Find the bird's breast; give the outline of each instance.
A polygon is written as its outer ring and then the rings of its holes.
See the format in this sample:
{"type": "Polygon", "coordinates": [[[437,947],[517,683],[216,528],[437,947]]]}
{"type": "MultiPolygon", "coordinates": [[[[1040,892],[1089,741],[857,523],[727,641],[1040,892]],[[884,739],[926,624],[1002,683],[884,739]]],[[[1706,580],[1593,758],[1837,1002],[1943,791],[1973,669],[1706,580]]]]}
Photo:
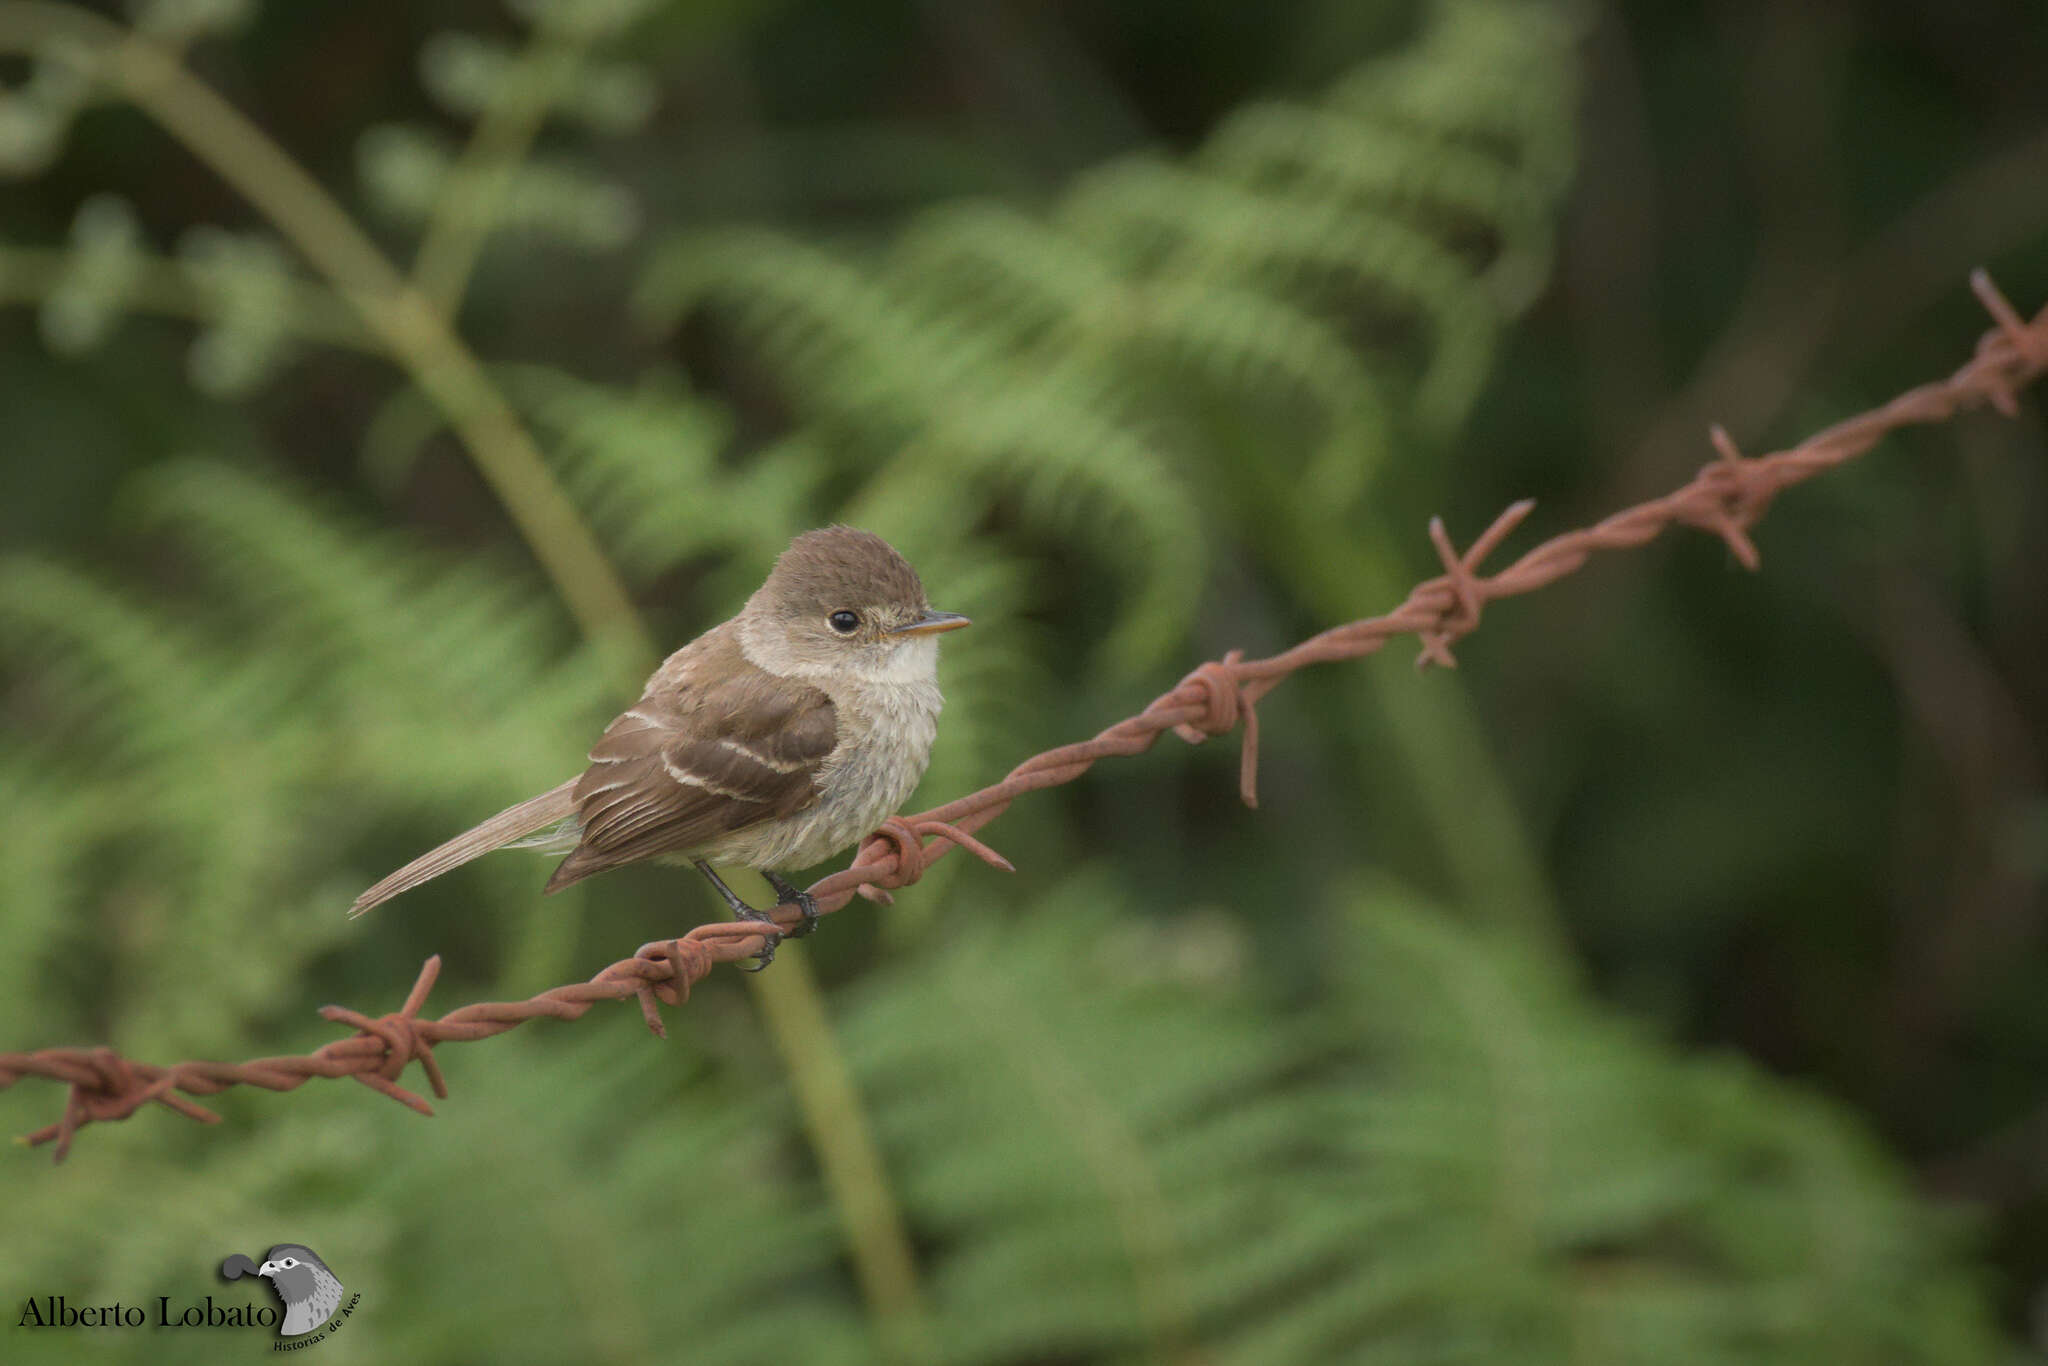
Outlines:
{"type": "Polygon", "coordinates": [[[925,772],[935,736],[942,699],[936,681],[928,678],[906,683],[874,684],[839,692],[833,697],[841,719],[842,737],[815,777],[819,801],[799,814],[738,831],[723,848],[709,854],[715,863],[722,858],[758,868],[802,868],[821,861],[872,831],[907,799],[925,772]]]}

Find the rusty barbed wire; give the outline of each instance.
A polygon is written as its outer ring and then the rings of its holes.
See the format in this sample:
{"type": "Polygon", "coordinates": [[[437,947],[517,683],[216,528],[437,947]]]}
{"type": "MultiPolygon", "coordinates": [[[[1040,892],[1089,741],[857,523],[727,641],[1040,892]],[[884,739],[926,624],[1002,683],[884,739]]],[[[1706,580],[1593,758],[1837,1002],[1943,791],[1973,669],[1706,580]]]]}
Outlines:
{"type": "MultiPolygon", "coordinates": [[[[1243,727],[1239,794],[1255,807],[1259,700],[1292,673],[1313,664],[1364,657],[1404,634],[1420,639],[1417,667],[1456,667],[1451,645],[1477,628],[1488,603],[1537,590],[1576,571],[1597,551],[1639,548],[1676,523],[1720,536],[1739,563],[1755,571],[1761,559],[1747,532],[1783,490],[1854,458],[1900,427],[1937,423],[1982,404],[2016,416],[2015,391],[2048,372],[2048,308],[2023,321],[1982,269],[1970,285],[1993,319],[1970,361],[1947,378],[1923,384],[1874,409],[1836,424],[1785,451],[1749,459],[1718,425],[1709,432],[1717,458],[1672,493],[1543,542],[1497,573],[1483,576],[1480,566],[1534,509],[1530,500],[1511,505],[1461,554],[1439,517],[1428,528],[1445,572],[1421,583],[1391,612],[1334,627],[1272,657],[1247,660],[1240,650],[1201,665],[1138,713],[1085,740],[1035,755],[990,786],[919,815],[892,818],[863,841],[852,864],[809,887],[820,914],[838,911],[857,894],[886,904],[892,889],[912,885],[939,858],[958,847],[1007,872],[1012,866],[973,834],[1026,793],[1075,781],[1102,758],[1142,754],[1169,730],[1192,744],[1243,727]]],[[[650,1031],[665,1038],[660,1005],[679,1006],[716,964],[752,957],[765,939],[759,924],[720,920],[642,947],[587,981],[560,986],[522,1001],[471,1003],[438,1018],[419,1017],[440,969],[439,955],[429,958],[399,1010],[373,1018],[342,1006],[323,1006],[321,1016],[356,1032],[307,1054],[231,1063],[190,1061],[165,1066],[132,1061],[109,1048],[56,1048],[0,1055],[0,1090],[28,1076],[64,1082],[70,1089],[61,1119],[20,1139],[29,1147],[54,1141],[60,1162],[85,1124],[125,1119],[152,1102],[207,1124],[220,1118],[191,1099],[242,1084],[289,1092],[313,1077],[353,1079],[426,1115],[432,1106],[397,1080],[417,1060],[437,1098],[449,1094],[433,1046],[489,1038],[538,1017],[577,1020],[599,1001],[637,999],[650,1031]]],[[[794,928],[795,908],[778,907],[779,926],[794,928]]]]}

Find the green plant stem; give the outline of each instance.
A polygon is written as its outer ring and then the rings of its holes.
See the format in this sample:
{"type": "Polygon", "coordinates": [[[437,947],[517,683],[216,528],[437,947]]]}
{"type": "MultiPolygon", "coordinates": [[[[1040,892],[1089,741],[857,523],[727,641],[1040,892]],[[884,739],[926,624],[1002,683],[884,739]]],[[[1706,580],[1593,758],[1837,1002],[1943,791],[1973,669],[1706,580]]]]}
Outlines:
{"type": "Polygon", "coordinates": [[[478,121],[463,154],[444,181],[427,220],[412,274],[413,287],[451,321],[458,311],[482,247],[496,223],[514,175],[570,77],[580,65],[589,45],[585,26],[552,26],[543,14],[531,45],[522,53],[478,121]]]}
{"type": "MultiPolygon", "coordinates": [[[[587,636],[635,688],[657,655],[651,637],[595,538],[556,482],[522,423],[434,303],[409,284],[316,181],[239,112],[148,41],[95,14],[47,0],[0,0],[0,51],[29,54],[51,45],[71,45],[90,57],[102,79],[162,126],[260,210],[321,274],[449,421],[587,636]]],[[[884,1333],[914,1352],[927,1333],[909,1241],[844,1057],[827,1023],[818,986],[801,956],[791,954],[770,974],[753,979],[754,996],[769,1024],[843,1226],[862,1289],[884,1333]]]]}
{"type": "Polygon", "coordinates": [[[825,1013],[822,996],[804,958],[784,951],[770,971],[750,975],[748,980],[798,1101],[802,1122],[827,1187],[831,1191],[864,1299],[871,1308],[889,1361],[918,1362],[936,1359],[935,1343],[917,1277],[915,1259],[845,1055],[825,1013]]]}
{"type": "Polygon", "coordinates": [[[78,48],[108,85],[157,122],[261,211],[324,277],[444,413],[586,633],[618,657],[654,657],[653,645],[618,577],[558,486],[519,420],[488,380],[473,355],[315,180],[239,112],[149,41],[87,11],[45,0],[8,0],[0,6],[0,50],[27,54],[55,44],[78,48]]]}

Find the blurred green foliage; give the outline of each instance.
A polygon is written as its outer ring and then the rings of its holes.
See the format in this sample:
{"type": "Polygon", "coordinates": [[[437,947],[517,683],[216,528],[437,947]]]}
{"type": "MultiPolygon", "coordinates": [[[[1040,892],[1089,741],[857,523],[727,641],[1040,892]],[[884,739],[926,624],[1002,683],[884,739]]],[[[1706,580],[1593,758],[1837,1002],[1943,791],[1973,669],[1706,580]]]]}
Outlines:
{"type": "MultiPolygon", "coordinates": [[[[1570,6],[1499,0],[1228,5],[562,0],[315,7],[148,0],[121,14],[293,152],[317,184],[265,181],[253,208],[202,166],[221,145],[191,92],[135,81],[114,31],[82,7],[0,0],[0,401],[9,413],[0,566],[0,1047],[102,1042],[149,1060],[303,1051],[327,1038],[314,1005],[392,1009],[426,953],[448,960],[431,1007],[531,994],[716,913],[690,879],[629,869],[542,904],[537,860],[489,858],[353,925],[339,911],[389,866],[564,774],[625,695],[618,649],[563,606],[564,555],[503,444],[525,438],[657,637],[679,642],[731,610],[796,530],[844,519],[888,534],[975,629],[947,640],[942,741],[915,807],[982,785],[1034,750],[1096,731],[1225,648],[1263,652],[1385,605],[1432,566],[1421,519],[1439,509],[1465,534],[1524,493],[1553,530],[1682,481],[1715,418],[1761,450],[1956,364],[1980,327],[1960,280],[1983,261],[2024,308],[2048,293],[2048,195],[2038,82],[1996,81],[2048,53],[2048,23],[2027,7],[1570,6]],[[418,315],[332,271],[322,193],[364,245],[407,262],[418,315]],[[465,391],[407,339],[441,326],[477,380],[465,391]]],[[[1655,546],[1492,614],[1453,679],[1373,661],[1298,677],[1264,705],[1261,810],[1234,804],[1228,754],[1169,746],[1020,804],[989,833],[1020,874],[950,859],[885,912],[858,906],[799,950],[825,980],[830,1024],[778,1051],[729,973],[706,982],[656,1045],[628,1009],[442,1051],[455,1093],[431,1122],[344,1085],[221,1096],[219,1129],[155,1112],[85,1132],[65,1167],[12,1158],[0,1280],[10,1299],[202,1297],[226,1254],[308,1242],[365,1295],[335,1360],[1991,1362],[2025,1353],[2048,1267],[2043,626],[2040,426],[1961,420],[1789,496],[1760,530],[1764,575],[1739,577],[1709,538],[1655,546]],[[866,1246],[792,1056],[844,1061],[917,1268],[909,1309],[863,1300],[866,1246]]],[[[217,1357],[213,1333],[9,1330],[6,1360],[217,1357]]],[[[0,1105],[16,1131],[56,1113],[55,1088],[23,1082],[0,1105]]]]}

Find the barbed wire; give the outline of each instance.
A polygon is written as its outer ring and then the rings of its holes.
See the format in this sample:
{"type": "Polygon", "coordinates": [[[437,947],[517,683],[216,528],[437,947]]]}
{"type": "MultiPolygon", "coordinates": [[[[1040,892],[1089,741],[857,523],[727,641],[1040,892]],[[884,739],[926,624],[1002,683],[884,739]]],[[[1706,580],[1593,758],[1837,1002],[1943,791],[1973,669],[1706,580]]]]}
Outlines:
{"type": "MultiPolygon", "coordinates": [[[[1488,603],[1537,590],[1578,570],[1596,551],[1638,548],[1677,524],[1719,535],[1741,565],[1755,571],[1761,560],[1748,532],[1781,491],[1867,452],[1885,435],[1902,427],[1937,423],[1987,403],[2006,416],[2017,415],[2016,390],[2048,372],[2048,308],[2023,321],[1982,269],[1970,285],[1994,320],[1969,362],[1947,378],[1923,384],[1781,452],[1748,459],[1718,425],[1710,433],[1718,456],[1683,487],[1537,545],[1498,573],[1482,575],[1480,566],[1530,514],[1532,501],[1512,504],[1461,554],[1438,517],[1428,527],[1445,572],[1421,583],[1391,612],[1337,626],[1267,659],[1245,659],[1240,650],[1201,665],[1145,708],[1087,740],[1034,755],[995,784],[919,815],[892,818],[863,841],[851,865],[808,888],[820,914],[836,912],[858,895],[884,903],[956,847],[1008,872],[1012,866],[973,834],[1026,793],[1075,781],[1102,758],[1142,754],[1169,730],[1192,744],[1243,727],[1239,786],[1245,804],[1255,806],[1259,728],[1255,704],[1289,675],[1307,666],[1371,655],[1397,636],[1414,635],[1422,642],[1416,665],[1456,667],[1451,645],[1477,628],[1488,603]]],[[[766,939],[759,922],[719,921],[643,947],[586,981],[560,986],[522,1001],[473,1003],[434,1019],[419,1016],[440,970],[440,956],[429,957],[399,1011],[373,1018],[339,1005],[322,1007],[321,1016],[355,1031],[308,1054],[229,1063],[196,1060],[163,1066],[130,1060],[110,1048],[56,1048],[0,1055],[0,1090],[27,1076],[64,1082],[70,1089],[61,1119],[20,1139],[30,1147],[54,1141],[60,1162],[82,1126],[124,1119],[153,1102],[207,1124],[220,1117],[192,1100],[242,1084],[289,1092],[313,1077],[352,1078],[426,1115],[432,1106],[397,1080],[417,1060],[437,1098],[449,1094],[433,1046],[492,1037],[540,1016],[575,1021],[599,1001],[637,999],[651,1032],[666,1037],[659,1007],[680,1005],[716,964],[753,957],[766,939]]],[[[779,929],[795,928],[796,909],[775,907],[779,929]]]]}

